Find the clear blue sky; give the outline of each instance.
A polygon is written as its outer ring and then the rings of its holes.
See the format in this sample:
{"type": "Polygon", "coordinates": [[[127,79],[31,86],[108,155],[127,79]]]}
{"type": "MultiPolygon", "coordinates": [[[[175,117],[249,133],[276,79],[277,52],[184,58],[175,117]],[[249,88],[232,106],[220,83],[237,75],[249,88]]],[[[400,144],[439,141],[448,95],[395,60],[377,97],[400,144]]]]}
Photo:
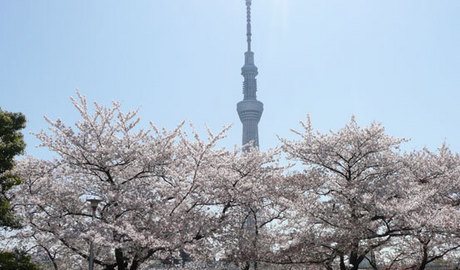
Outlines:
{"type": "MultiPolygon", "coordinates": [[[[139,108],[144,124],[151,121],[170,129],[183,120],[193,122],[200,130],[206,124],[216,131],[226,124],[234,124],[225,143],[229,147],[241,143],[241,126],[236,111],[236,103],[242,99],[242,78],[240,74],[245,46],[245,8],[243,0],[150,0],[146,1],[84,0],[72,1],[0,0],[0,105],[4,110],[24,112],[28,119],[27,132],[36,132],[47,127],[43,115],[73,123],[78,118],[69,101],[77,88],[91,100],[106,104],[114,100],[121,101],[126,110],[139,108]]],[[[460,0],[253,0],[253,46],[259,71],[258,82],[259,86],[258,97],[266,106],[260,125],[261,149],[267,149],[278,144],[276,136],[292,137],[289,129],[299,127],[298,122],[310,114],[315,127],[322,131],[340,128],[354,115],[363,126],[374,120],[383,123],[390,135],[411,138],[408,148],[428,147],[434,149],[445,141],[456,151],[460,152],[460,0]]],[[[27,134],[28,154],[44,155],[43,151],[36,149],[37,141],[27,134]]]]}

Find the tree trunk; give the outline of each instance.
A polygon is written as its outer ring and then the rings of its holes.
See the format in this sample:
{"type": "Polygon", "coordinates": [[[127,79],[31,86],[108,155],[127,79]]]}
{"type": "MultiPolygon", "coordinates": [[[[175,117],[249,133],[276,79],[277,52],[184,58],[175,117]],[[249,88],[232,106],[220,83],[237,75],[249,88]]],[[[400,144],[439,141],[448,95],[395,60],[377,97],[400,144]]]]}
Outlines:
{"type": "Polygon", "coordinates": [[[118,249],[115,249],[115,256],[118,269],[119,270],[127,270],[126,268],[124,256],[123,257],[123,252],[120,248],[116,248],[118,249]]]}
{"type": "Polygon", "coordinates": [[[419,266],[418,270],[424,270],[426,267],[428,260],[428,248],[427,244],[423,243],[423,248],[422,246],[423,252],[422,260],[419,266]]]}
{"type": "Polygon", "coordinates": [[[139,267],[140,266],[139,261],[138,261],[134,259],[131,265],[130,270],[137,270],[139,267]]]}
{"type": "MultiPolygon", "coordinates": [[[[356,256],[353,260],[350,260],[350,262],[353,266],[353,267],[349,269],[351,270],[357,270],[359,269],[359,265],[364,261],[365,257],[366,256],[361,255],[360,256],[356,256]]],[[[373,267],[371,263],[371,267],[375,268],[374,267],[374,265],[373,267]]]]}
{"type": "Polygon", "coordinates": [[[343,254],[341,254],[340,257],[340,270],[348,270],[345,263],[343,254]]]}
{"type": "Polygon", "coordinates": [[[349,262],[352,266],[353,265],[350,269],[351,270],[358,270],[360,263],[364,260],[365,256],[361,255],[358,254],[359,248],[359,243],[354,243],[353,245],[353,249],[350,253],[349,262]]]}
{"type": "Polygon", "coordinates": [[[353,251],[350,253],[349,262],[352,266],[353,264],[352,268],[349,269],[351,270],[357,270],[358,268],[359,262],[358,264],[358,259],[357,252],[355,251],[353,251]]]}

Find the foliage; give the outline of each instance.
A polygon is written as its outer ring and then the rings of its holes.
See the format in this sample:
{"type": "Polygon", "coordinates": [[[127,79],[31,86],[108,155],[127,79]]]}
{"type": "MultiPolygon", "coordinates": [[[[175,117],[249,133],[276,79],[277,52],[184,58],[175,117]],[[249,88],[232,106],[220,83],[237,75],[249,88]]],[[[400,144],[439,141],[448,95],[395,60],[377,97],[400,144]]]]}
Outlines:
{"type": "Polygon", "coordinates": [[[6,192],[14,186],[20,183],[19,178],[10,172],[15,163],[13,158],[17,155],[22,154],[25,147],[23,136],[20,131],[25,127],[25,117],[20,113],[13,113],[2,111],[0,108],[0,227],[6,226],[11,227],[18,227],[18,224],[10,210],[10,204],[6,197],[6,192]]]}
{"type": "Polygon", "coordinates": [[[26,253],[19,251],[15,251],[13,252],[4,252],[0,253],[0,269],[5,270],[37,270],[41,269],[38,266],[31,262],[30,255],[29,257],[26,253]]]}
{"type": "MultiPolygon", "coordinates": [[[[20,224],[13,214],[7,192],[16,185],[21,183],[20,178],[15,174],[11,172],[15,164],[14,158],[18,155],[23,153],[25,145],[21,131],[25,126],[25,116],[20,113],[5,112],[0,109],[0,227],[19,228],[20,224]]],[[[11,270],[29,270],[40,269],[36,265],[32,263],[30,257],[23,252],[18,250],[14,251],[0,251],[0,269],[11,270]]]]}

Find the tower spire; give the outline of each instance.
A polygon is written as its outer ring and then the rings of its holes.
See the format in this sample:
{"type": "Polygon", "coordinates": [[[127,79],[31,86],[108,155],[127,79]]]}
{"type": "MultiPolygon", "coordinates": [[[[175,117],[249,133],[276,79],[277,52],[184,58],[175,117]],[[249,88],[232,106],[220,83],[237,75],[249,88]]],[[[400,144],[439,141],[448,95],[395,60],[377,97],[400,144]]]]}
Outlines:
{"type": "Polygon", "coordinates": [[[257,82],[256,77],[258,74],[258,69],[255,65],[254,60],[254,54],[251,47],[252,39],[251,10],[252,0],[246,0],[247,22],[247,52],[245,52],[245,62],[241,73],[244,78],[243,89],[244,99],[237,104],[237,110],[240,119],[243,125],[243,135],[242,141],[243,145],[247,145],[251,142],[255,147],[259,147],[258,130],[258,126],[263,110],[263,103],[257,100],[256,94],[257,90],[257,82]]]}
{"type": "Polygon", "coordinates": [[[246,0],[247,14],[247,45],[248,47],[247,51],[250,52],[251,50],[252,34],[251,17],[251,8],[252,0],[246,0]]]}

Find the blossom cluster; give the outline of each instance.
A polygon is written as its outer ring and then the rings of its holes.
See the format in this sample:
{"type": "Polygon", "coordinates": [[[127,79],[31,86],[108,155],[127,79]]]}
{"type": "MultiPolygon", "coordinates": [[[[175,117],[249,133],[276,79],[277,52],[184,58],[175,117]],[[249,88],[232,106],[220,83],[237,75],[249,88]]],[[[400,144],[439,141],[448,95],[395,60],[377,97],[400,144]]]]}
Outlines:
{"type": "Polygon", "coordinates": [[[118,102],[107,108],[96,104],[91,108],[83,96],[72,101],[82,119],[73,126],[49,119],[50,130],[37,135],[42,144],[57,155],[53,160],[45,160],[29,157],[19,162],[16,170],[24,182],[10,192],[12,206],[25,227],[15,236],[34,246],[28,250],[45,258],[54,269],[78,269],[89,257],[90,244],[94,246],[96,269],[148,269],[158,264],[198,270],[203,264],[232,266],[247,270],[252,265],[287,265],[301,269],[358,269],[359,265],[367,262],[375,267],[415,267],[422,269],[431,262],[442,259],[454,260],[459,247],[460,157],[443,145],[436,153],[426,149],[405,153],[399,147],[406,141],[388,136],[381,125],[375,123],[361,129],[353,118],[342,130],[325,134],[315,132],[309,120],[304,124],[297,140],[281,140],[281,148],[264,152],[246,147],[230,150],[218,146],[227,129],[218,133],[208,132],[205,139],[193,131],[189,134],[182,125],[171,131],[158,128],[152,124],[143,130],[136,112],[123,113],[118,102]],[[284,156],[296,166],[281,166],[279,159],[284,156]],[[98,205],[93,210],[86,201],[90,198],[98,198],[98,205]]]}

